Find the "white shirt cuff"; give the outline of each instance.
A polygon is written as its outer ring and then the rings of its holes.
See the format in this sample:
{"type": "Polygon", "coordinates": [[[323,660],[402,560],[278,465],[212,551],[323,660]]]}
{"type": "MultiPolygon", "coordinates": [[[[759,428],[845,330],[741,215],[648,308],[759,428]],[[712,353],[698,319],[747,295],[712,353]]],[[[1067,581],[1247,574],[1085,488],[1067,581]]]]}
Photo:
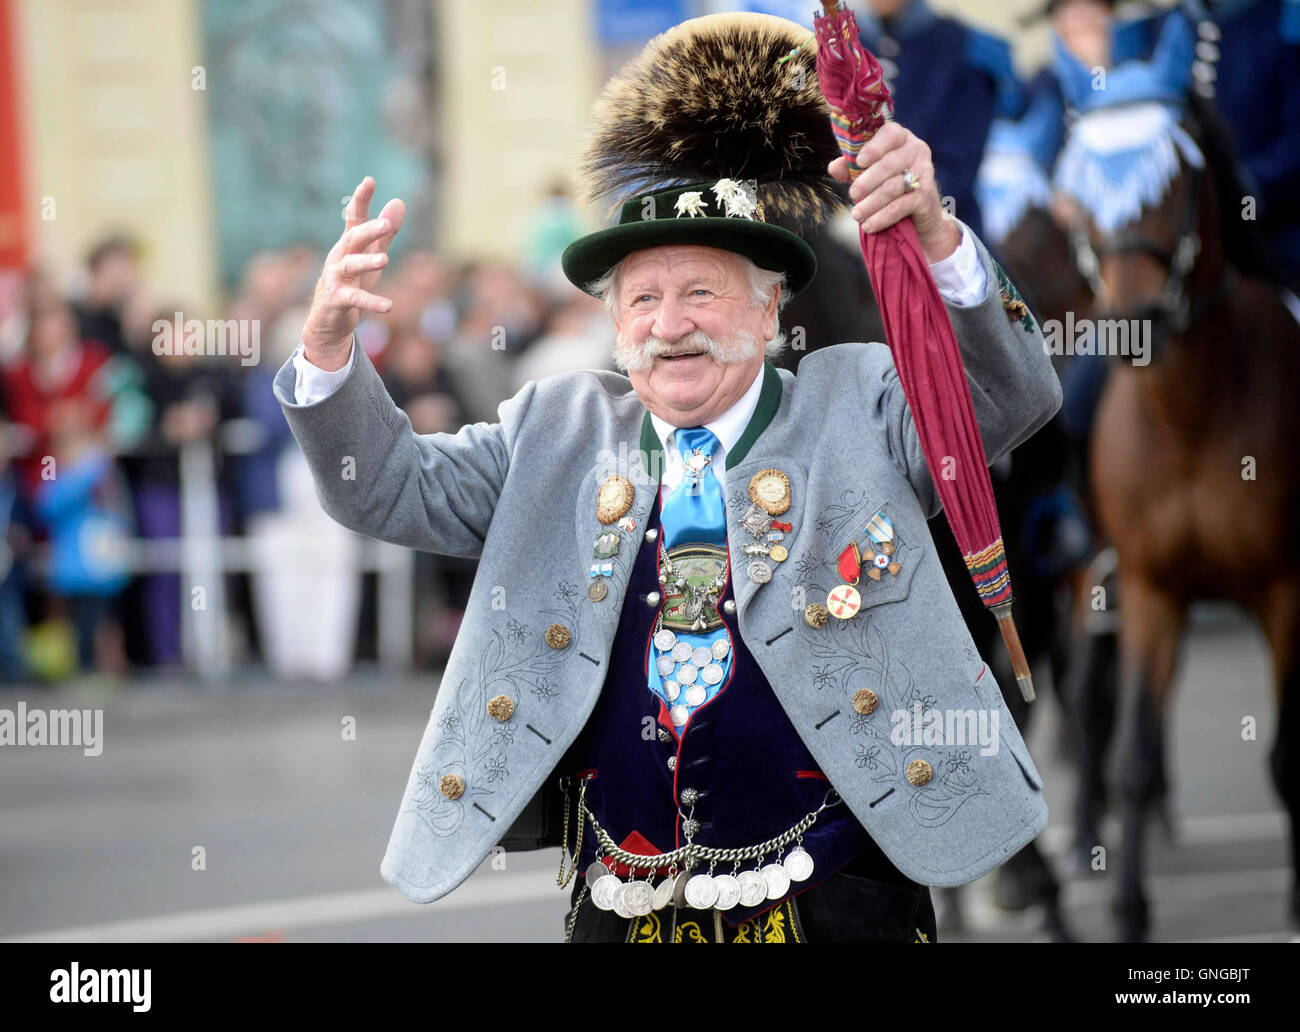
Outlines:
{"type": "Polygon", "coordinates": [[[303,343],[299,343],[292,356],[293,365],[296,373],[295,384],[295,403],[299,405],[311,405],[326,398],[337,390],[347,378],[353,365],[357,343],[355,333],[347,365],[336,371],[326,371],[315,365],[306,358],[303,343]]]}
{"type": "Polygon", "coordinates": [[[954,253],[929,266],[938,290],[946,302],[961,306],[971,306],[980,303],[984,298],[987,287],[987,277],[968,229],[962,224],[961,229],[961,241],[954,253]]]}

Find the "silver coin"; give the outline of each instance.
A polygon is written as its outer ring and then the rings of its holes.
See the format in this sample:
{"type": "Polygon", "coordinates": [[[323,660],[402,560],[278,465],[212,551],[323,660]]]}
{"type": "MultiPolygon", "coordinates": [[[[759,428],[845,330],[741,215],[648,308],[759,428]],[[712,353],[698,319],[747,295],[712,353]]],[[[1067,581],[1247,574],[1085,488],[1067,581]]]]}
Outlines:
{"type": "Polygon", "coordinates": [[[672,649],[677,641],[676,635],[672,630],[666,629],[662,629],[654,635],[653,641],[655,648],[662,652],[666,652],[672,649]]]}
{"type": "Polygon", "coordinates": [[[756,560],[750,563],[747,569],[747,573],[751,581],[758,584],[764,584],[770,581],[772,572],[770,567],[764,562],[756,560]]]}
{"type": "Polygon", "coordinates": [[[699,671],[694,665],[687,663],[681,666],[678,671],[677,679],[680,683],[688,685],[692,684],[696,681],[699,671]]]}
{"type": "Polygon", "coordinates": [[[653,895],[652,906],[654,910],[662,910],[672,902],[674,888],[675,886],[675,879],[669,878],[661,882],[654,891],[653,895]]]}
{"type": "Polygon", "coordinates": [[[767,891],[766,898],[770,900],[780,899],[789,891],[790,883],[790,878],[784,867],[778,863],[771,863],[762,868],[761,873],[767,885],[767,891]]]}
{"type": "Polygon", "coordinates": [[[694,648],[688,643],[683,641],[679,641],[672,647],[672,658],[678,662],[684,663],[690,661],[694,648]]]}
{"type": "Polygon", "coordinates": [[[719,875],[712,878],[719,894],[714,905],[717,910],[728,910],[734,907],[739,903],[741,895],[740,884],[737,878],[730,875],[719,875]]]}
{"type": "Polygon", "coordinates": [[[614,900],[612,909],[615,914],[624,919],[630,919],[635,915],[626,907],[626,891],[630,886],[624,884],[614,895],[614,900]]]}
{"type": "Polygon", "coordinates": [[[595,883],[601,878],[610,874],[609,868],[599,861],[594,861],[587,869],[585,873],[585,879],[589,888],[594,887],[595,883]]]}
{"type": "Polygon", "coordinates": [[[672,657],[668,655],[661,655],[656,660],[656,666],[661,677],[668,677],[672,674],[676,664],[672,657]]]}
{"type": "Polygon", "coordinates": [[[688,905],[696,909],[711,909],[718,898],[718,890],[714,879],[705,873],[690,878],[685,887],[685,897],[688,905]]]}
{"type": "Polygon", "coordinates": [[[620,879],[609,873],[599,879],[591,886],[591,896],[593,904],[599,909],[607,911],[614,909],[614,899],[621,889],[622,883],[620,879]]]}
{"type": "Polygon", "coordinates": [[[626,885],[623,895],[625,907],[635,916],[644,916],[650,913],[653,908],[654,889],[645,881],[635,881],[626,885]]]}
{"type": "Polygon", "coordinates": [[[699,683],[690,685],[685,694],[685,703],[689,706],[698,706],[704,702],[707,694],[705,687],[699,683]]]}
{"type": "Polygon", "coordinates": [[[692,650],[691,663],[697,667],[702,667],[709,663],[712,657],[710,650],[703,645],[692,650]]]}
{"type": "Polygon", "coordinates": [[[712,658],[716,660],[722,660],[730,653],[730,646],[726,637],[722,637],[712,643],[710,650],[712,658]]]}
{"type": "Polygon", "coordinates": [[[714,662],[710,662],[701,670],[701,678],[707,684],[712,685],[720,683],[724,677],[724,671],[721,665],[714,662]]]}
{"type": "Polygon", "coordinates": [[[677,876],[673,883],[673,900],[674,906],[681,908],[687,906],[685,888],[693,876],[692,876],[689,870],[681,873],[677,876]]]}
{"type": "Polygon", "coordinates": [[[784,857],[782,864],[791,880],[795,882],[801,882],[807,880],[812,874],[814,867],[814,861],[810,854],[801,847],[797,847],[784,857]]]}
{"type": "Polygon", "coordinates": [[[680,684],[672,680],[664,682],[664,688],[667,699],[671,703],[676,702],[680,692],[680,684]]]}
{"type": "Polygon", "coordinates": [[[747,907],[756,906],[767,898],[767,883],[765,879],[758,871],[748,870],[742,872],[737,878],[740,890],[740,905],[747,907]]]}
{"type": "Polygon", "coordinates": [[[688,721],[690,714],[686,707],[682,705],[675,705],[670,710],[670,719],[675,727],[681,727],[688,721]]]}

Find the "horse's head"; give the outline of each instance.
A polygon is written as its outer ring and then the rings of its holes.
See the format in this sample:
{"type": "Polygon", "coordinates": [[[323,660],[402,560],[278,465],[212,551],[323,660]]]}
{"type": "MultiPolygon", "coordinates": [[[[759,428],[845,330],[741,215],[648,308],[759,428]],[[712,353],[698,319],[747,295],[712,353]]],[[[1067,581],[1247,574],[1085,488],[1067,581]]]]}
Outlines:
{"type": "Polygon", "coordinates": [[[1154,341],[1185,333],[1196,314],[1196,305],[1206,299],[1197,280],[1198,264],[1207,239],[1217,242],[1215,201],[1194,122],[1182,120],[1177,109],[1164,103],[1150,102],[1096,110],[1081,116],[1073,126],[1057,167],[1056,183],[1069,224],[1074,259],[1082,275],[1091,283],[1099,317],[1150,321],[1154,341]]]}

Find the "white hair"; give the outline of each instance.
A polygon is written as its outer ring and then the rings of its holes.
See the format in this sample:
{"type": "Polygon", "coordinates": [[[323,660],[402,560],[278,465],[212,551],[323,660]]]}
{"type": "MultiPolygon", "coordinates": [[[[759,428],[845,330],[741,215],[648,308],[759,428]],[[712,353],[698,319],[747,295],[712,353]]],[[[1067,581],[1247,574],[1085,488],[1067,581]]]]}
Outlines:
{"type": "MultiPolygon", "coordinates": [[[[773,360],[784,352],[786,345],[786,336],[779,323],[780,312],[790,300],[785,273],[761,268],[746,256],[731,252],[741,265],[747,281],[752,307],[762,309],[771,299],[773,288],[780,286],[780,295],[777,305],[777,323],[774,336],[765,343],[765,357],[773,360]]],[[[624,258],[603,275],[587,285],[586,291],[598,297],[603,301],[611,319],[617,319],[619,276],[623,264],[628,258],[624,258]]]]}

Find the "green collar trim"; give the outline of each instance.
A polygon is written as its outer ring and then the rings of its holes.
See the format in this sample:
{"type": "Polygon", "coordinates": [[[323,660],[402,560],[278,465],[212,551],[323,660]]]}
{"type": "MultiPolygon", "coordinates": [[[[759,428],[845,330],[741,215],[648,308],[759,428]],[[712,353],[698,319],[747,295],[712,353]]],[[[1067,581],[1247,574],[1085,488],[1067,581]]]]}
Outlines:
{"type": "MultiPolygon", "coordinates": [[[[771,422],[778,411],[782,395],[782,387],[780,377],[774,364],[768,359],[763,366],[763,381],[754,413],[734,448],[728,451],[724,469],[730,470],[744,459],[754,443],[771,422]]],[[[650,413],[646,410],[641,431],[640,450],[646,458],[646,470],[663,471],[663,456],[659,438],[654,428],[650,413]]]]}

